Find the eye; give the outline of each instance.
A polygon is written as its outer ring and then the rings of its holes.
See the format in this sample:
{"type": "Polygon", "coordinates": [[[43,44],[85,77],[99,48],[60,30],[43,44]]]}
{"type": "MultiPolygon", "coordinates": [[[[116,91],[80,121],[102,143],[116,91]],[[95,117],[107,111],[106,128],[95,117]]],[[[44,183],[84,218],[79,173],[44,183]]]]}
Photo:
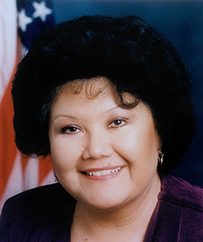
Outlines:
{"type": "Polygon", "coordinates": [[[127,122],[127,120],[126,119],[118,118],[120,119],[116,119],[110,122],[109,127],[114,128],[118,128],[124,126],[127,122]]]}
{"type": "Polygon", "coordinates": [[[81,131],[81,129],[79,127],[75,126],[66,126],[61,129],[61,134],[72,134],[70,135],[75,134],[81,131]]]}

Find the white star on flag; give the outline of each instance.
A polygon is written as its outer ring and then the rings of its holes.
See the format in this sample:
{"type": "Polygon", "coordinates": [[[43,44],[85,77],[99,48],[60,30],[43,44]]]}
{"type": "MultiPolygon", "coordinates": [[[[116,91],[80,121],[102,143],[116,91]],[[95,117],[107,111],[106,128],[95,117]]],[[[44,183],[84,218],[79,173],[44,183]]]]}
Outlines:
{"type": "Polygon", "coordinates": [[[27,23],[28,24],[32,23],[33,19],[27,16],[26,17],[25,10],[26,9],[22,9],[18,16],[18,24],[22,31],[25,32],[27,27],[27,23]]]}
{"type": "Polygon", "coordinates": [[[46,7],[45,2],[42,1],[41,3],[33,2],[33,5],[35,9],[35,12],[33,14],[33,18],[35,18],[40,17],[43,23],[44,22],[46,21],[46,16],[52,13],[52,10],[51,9],[46,7]]]}

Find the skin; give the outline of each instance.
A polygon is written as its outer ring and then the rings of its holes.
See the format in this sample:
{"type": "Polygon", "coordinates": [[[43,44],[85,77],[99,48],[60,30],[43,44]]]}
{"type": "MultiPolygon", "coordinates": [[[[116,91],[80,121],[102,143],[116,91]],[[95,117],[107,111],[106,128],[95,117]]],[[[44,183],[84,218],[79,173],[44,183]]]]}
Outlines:
{"type": "MultiPolygon", "coordinates": [[[[143,241],[149,221],[157,202],[157,196],[160,190],[160,180],[157,171],[158,154],[160,153],[160,140],[155,127],[153,118],[150,110],[144,103],[140,102],[135,108],[129,109],[121,108],[118,103],[115,89],[111,83],[104,77],[99,77],[91,80],[86,80],[86,83],[91,83],[90,88],[84,85],[78,94],[74,94],[68,85],[63,87],[51,108],[49,135],[52,161],[55,173],[60,183],[77,201],[71,232],[71,241],[104,241],[108,241],[110,235],[111,241],[136,241],[143,241]],[[117,168],[121,169],[120,171],[102,176],[101,171],[113,170],[117,168]],[[98,90],[101,86],[101,90],[96,96],[88,94],[90,90],[98,90]],[[100,176],[90,176],[85,172],[92,172],[99,171],[100,176]]],[[[134,97],[128,93],[125,93],[125,101],[133,101],[134,97]]]]}

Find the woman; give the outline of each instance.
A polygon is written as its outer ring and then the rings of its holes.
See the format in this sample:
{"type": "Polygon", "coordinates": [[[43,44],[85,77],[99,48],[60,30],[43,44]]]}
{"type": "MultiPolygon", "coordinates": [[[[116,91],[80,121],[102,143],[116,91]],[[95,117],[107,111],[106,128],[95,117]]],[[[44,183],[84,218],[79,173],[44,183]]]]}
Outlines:
{"type": "Polygon", "coordinates": [[[12,91],[15,111],[14,124],[16,135],[16,144],[22,153],[28,155],[50,155],[53,163],[54,171],[59,183],[27,191],[8,200],[3,209],[1,223],[2,241],[127,241],[147,242],[156,241],[203,241],[203,192],[201,188],[195,187],[180,179],[167,175],[180,161],[192,140],[194,133],[194,119],[192,112],[190,85],[185,68],[171,44],[152,29],[141,19],[136,17],[114,18],[98,16],[89,17],[87,16],[60,24],[38,38],[18,68],[12,91]]]}

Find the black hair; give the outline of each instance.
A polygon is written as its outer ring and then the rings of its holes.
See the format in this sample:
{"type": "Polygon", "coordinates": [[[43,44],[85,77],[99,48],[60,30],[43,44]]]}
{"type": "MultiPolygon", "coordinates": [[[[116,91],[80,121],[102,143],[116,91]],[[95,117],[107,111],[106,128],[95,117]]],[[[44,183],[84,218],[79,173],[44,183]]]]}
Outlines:
{"type": "Polygon", "coordinates": [[[180,161],[187,150],[194,136],[195,128],[191,95],[191,85],[186,70],[177,53],[169,41],[160,35],[150,27],[139,17],[131,16],[120,18],[115,18],[103,16],[85,16],[77,19],[65,22],[55,26],[35,40],[29,52],[19,65],[13,84],[12,92],[15,112],[14,121],[14,126],[16,134],[16,144],[20,151],[27,155],[48,155],[50,151],[48,132],[49,128],[49,116],[51,104],[57,93],[58,88],[70,81],[78,79],[88,79],[93,77],[102,76],[107,78],[115,85],[119,95],[127,91],[149,106],[153,115],[158,133],[162,142],[162,153],[164,153],[164,163],[158,167],[159,173],[163,175],[169,173],[180,161]]]}

